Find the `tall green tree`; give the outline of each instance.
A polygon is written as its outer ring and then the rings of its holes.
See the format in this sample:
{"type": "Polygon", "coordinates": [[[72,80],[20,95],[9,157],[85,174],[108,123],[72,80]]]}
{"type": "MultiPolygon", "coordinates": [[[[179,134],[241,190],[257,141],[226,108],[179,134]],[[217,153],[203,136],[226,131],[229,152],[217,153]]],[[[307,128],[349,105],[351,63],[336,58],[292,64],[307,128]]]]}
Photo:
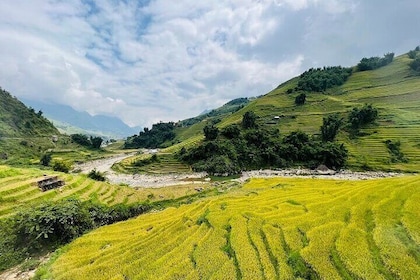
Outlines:
{"type": "Polygon", "coordinates": [[[326,142],[334,140],[339,131],[339,130],[343,123],[343,119],[337,114],[333,114],[323,118],[323,124],[320,129],[321,131],[322,141],[326,142]]]}
{"type": "Polygon", "coordinates": [[[252,111],[247,111],[243,116],[242,123],[242,127],[245,129],[256,128],[257,126],[257,122],[256,124],[257,119],[257,115],[252,111]]]}

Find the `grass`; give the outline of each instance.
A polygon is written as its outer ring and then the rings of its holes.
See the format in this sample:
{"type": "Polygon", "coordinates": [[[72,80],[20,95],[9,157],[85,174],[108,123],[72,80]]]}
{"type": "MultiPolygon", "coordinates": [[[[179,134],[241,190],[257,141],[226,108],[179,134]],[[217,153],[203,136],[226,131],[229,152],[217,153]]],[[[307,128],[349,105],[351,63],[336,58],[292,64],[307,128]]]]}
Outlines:
{"type": "Polygon", "coordinates": [[[44,275],[54,279],[172,279],[176,278],[201,279],[283,279],[297,277],[309,279],[353,279],[393,278],[414,279],[420,272],[417,238],[420,234],[418,225],[419,215],[414,209],[414,203],[420,194],[420,176],[405,176],[399,178],[352,181],[286,178],[252,179],[241,188],[215,197],[209,197],[190,204],[140,216],[136,219],[98,229],[75,241],[52,263],[43,268],[44,275]],[[272,188],[280,184],[288,186],[283,188],[272,188]]]}

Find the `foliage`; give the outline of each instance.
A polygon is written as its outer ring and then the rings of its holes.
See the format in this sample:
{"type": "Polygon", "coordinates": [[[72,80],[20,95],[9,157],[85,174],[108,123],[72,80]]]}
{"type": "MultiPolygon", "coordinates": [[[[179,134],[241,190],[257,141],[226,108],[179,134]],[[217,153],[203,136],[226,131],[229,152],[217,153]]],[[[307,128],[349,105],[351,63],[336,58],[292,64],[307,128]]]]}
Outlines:
{"type": "Polygon", "coordinates": [[[90,140],[92,148],[97,149],[99,149],[101,147],[103,140],[101,137],[92,137],[91,135],[90,140]]]}
{"type": "Polygon", "coordinates": [[[419,73],[420,73],[420,58],[418,57],[416,58],[412,61],[411,61],[409,65],[411,69],[419,73]]]}
{"type": "Polygon", "coordinates": [[[104,140],[100,137],[92,137],[91,135],[89,139],[88,136],[81,134],[72,134],[71,136],[71,140],[76,143],[82,146],[89,148],[98,149],[100,148],[103,141],[104,140]]]}
{"type": "Polygon", "coordinates": [[[52,164],[53,170],[56,171],[67,173],[69,172],[71,168],[71,164],[70,163],[63,160],[55,159],[52,164]]]}
{"type": "Polygon", "coordinates": [[[94,169],[90,171],[87,176],[92,179],[98,181],[106,181],[106,177],[105,177],[104,173],[101,172],[96,170],[97,169],[94,169]]]}
{"type": "Polygon", "coordinates": [[[175,139],[174,127],[175,129],[175,125],[173,122],[169,122],[165,123],[161,122],[152,125],[152,129],[144,128],[144,131],[139,133],[139,135],[135,135],[127,138],[124,144],[124,148],[128,149],[129,148],[153,148],[151,149],[157,148],[165,142],[175,139]]]}
{"type": "Polygon", "coordinates": [[[91,147],[91,143],[88,137],[88,136],[81,134],[72,134],[71,136],[71,140],[76,143],[82,146],[87,147],[91,147]]]}
{"type": "Polygon", "coordinates": [[[394,57],[394,53],[386,53],[383,58],[378,57],[362,58],[357,67],[358,70],[361,71],[373,70],[387,65],[392,62],[394,57]]]}
{"type": "Polygon", "coordinates": [[[241,132],[240,127],[236,124],[232,124],[222,129],[221,134],[228,139],[234,139],[240,137],[241,132]]]}
{"type": "Polygon", "coordinates": [[[306,100],[306,94],[304,93],[300,93],[302,94],[297,95],[295,99],[295,104],[298,105],[304,105],[304,104],[306,100]]]}
{"type": "Polygon", "coordinates": [[[348,78],[352,73],[352,69],[339,66],[333,66],[335,67],[312,68],[306,71],[300,75],[298,83],[295,90],[322,92],[332,87],[342,85],[348,78]]]}
{"type": "Polygon", "coordinates": [[[401,150],[401,144],[399,140],[395,141],[389,140],[389,139],[385,141],[385,144],[387,148],[391,158],[390,157],[391,162],[408,162],[408,160],[405,156],[403,152],[401,150]]]}
{"type": "Polygon", "coordinates": [[[219,129],[215,126],[213,124],[209,124],[205,126],[203,130],[205,138],[205,140],[209,141],[210,140],[215,140],[217,137],[219,133],[219,129]]]}
{"type": "Polygon", "coordinates": [[[143,159],[139,159],[134,162],[133,165],[139,167],[145,166],[154,163],[159,162],[159,157],[155,154],[149,158],[143,159]]]}
{"type": "Polygon", "coordinates": [[[325,117],[323,119],[323,124],[320,129],[321,131],[321,136],[323,141],[325,142],[334,140],[339,131],[339,130],[343,123],[343,119],[337,114],[332,114],[325,117]]]}
{"type": "Polygon", "coordinates": [[[369,105],[365,105],[361,108],[360,109],[356,107],[352,109],[352,110],[349,115],[348,120],[351,126],[351,128],[356,130],[365,125],[374,122],[378,116],[378,110],[375,108],[370,104],[369,105]]]}
{"type": "Polygon", "coordinates": [[[179,154],[180,159],[192,165],[192,168],[197,171],[205,171],[212,175],[232,175],[248,169],[269,167],[276,168],[292,165],[300,164],[310,167],[315,167],[320,164],[324,164],[331,168],[337,169],[345,165],[347,157],[347,150],[342,144],[332,143],[323,143],[301,131],[293,132],[281,138],[278,130],[263,126],[256,128],[249,128],[241,131],[237,125],[233,125],[228,128],[225,128],[219,136],[212,140],[207,140],[196,146],[189,149],[184,149],[179,154]]]}
{"type": "Polygon", "coordinates": [[[242,122],[242,127],[245,129],[256,128],[257,126],[257,122],[256,124],[257,119],[257,115],[252,111],[248,111],[243,115],[242,122]]]}
{"type": "Polygon", "coordinates": [[[50,163],[52,159],[52,154],[50,153],[47,153],[43,154],[40,160],[40,164],[44,166],[49,166],[50,163]]]}
{"type": "Polygon", "coordinates": [[[41,251],[54,249],[61,245],[66,244],[85,233],[97,227],[128,219],[143,213],[149,210],[151,206],[146,204],[135,204],[129,205],[119,204],[109,207],[101,204],[88,201],[84,202],[73,198],[69,198],[58,202],[48,201],[44,202],[36,207],[30,207],[24,208],[8,219],[0,222],[0,271],[20,262],[25,258],[35,255],[41,251]]]}

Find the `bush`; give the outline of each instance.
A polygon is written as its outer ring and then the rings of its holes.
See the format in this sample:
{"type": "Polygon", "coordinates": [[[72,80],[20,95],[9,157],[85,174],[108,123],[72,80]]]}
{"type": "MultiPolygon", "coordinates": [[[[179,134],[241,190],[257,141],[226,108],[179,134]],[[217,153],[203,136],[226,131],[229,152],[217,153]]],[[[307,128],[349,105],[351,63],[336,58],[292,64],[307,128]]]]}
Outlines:
{"type": "Polygon", "coordinates": [[[92,179],[98,181],[106,181],[106,177],[105,177],[104,173],[100,172],[95,169],[94,169],[90,171],[87,176],[92,179]]]}
{"type": "Polygon", "coordinates": [[[387,147],[388,151],[390,155],[390,161],[393,163],[398,162],[402,162],[406,163],[409,161],[408,160],[403,153],[400,148],[401,144],[400,141],[398,141],[386,140],[385,143],[387,147]]]}
{"type": "Polygon", "coordinates": [[[378,115],[378,110],[371,105],[369,104],[370,105],[366,105],[360,109],[356,107],[352,109],[352,110],[349,115],[348,120],[350,124],[352,129],[358,130],[361,127],[367,124],[371,123],[375,121],[378,115]]]}
{"type": "Polygon", "coordinates": [[[420,58],[418,58],[414,59],[412,62],[411,61],[409,65],[411,69],[419,73],[420,73],[420,58]]]}
{"type": "Polygon", "coordinates": [[[29,206],[21,210],[13,216],[5,220],[0,220],[0,271],[6,269],[46,250],[50,251],[60,246],[68,243],[74,239],[91,230],[100,226],[110,224],[131,218],[143,213],[151,209],[151,205],[147,204],[138,204],[126,205],[120,204],[109,207],[98,203],[94,203],[89,201],[85,202],[72,198],[69,198],[64,200],[55,202],[51,201],[44,202],[40,205],[36,207],[29,206]]]}
{"type": "Polygon", "coordinates": [[[50,163],[52,159],[52,157],[51,153],[45,153],[47,154],[43,154],[40,160],[40,164],[44,166],[49,166],[50,163]]]}
{"type": "Polygon", "coordinates": [[[54,160],[52,166],[54,171],[57,171],[67,173],[69,172],[71,168],[71,164],[62,160],[54,160]]]}
{"type": "Polygon", "coordinates": [[[296,96],[295,100],[295,104],[298,105],[304,105],[304,104],[306,100],[306,94],[304,93],[299,94],[298,96],[296,96]]]}

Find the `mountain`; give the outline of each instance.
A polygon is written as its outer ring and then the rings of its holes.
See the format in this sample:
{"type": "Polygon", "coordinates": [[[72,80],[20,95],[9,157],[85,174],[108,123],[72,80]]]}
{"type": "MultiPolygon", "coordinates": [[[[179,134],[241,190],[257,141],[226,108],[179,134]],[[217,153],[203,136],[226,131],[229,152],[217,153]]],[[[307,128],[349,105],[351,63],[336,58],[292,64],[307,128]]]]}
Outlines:
{"type": "Polygon", "coordinates": [[[50,121],[43,116],[42,112],[35,112],[35,110],[27,107],[20,101],[5,90],[0,89],[0,160],[10,160],[14,158],[18,161],[22,158],[31,158],[34,154],[38,154],[47,148],[51,147],[53,143],[52,139],[54,135],[59,135],[59,132],[50,121]]]}
{"type": "Polygon", "coordinates": [[[110,138],[123,138],[137,133],[142,129],[139,127],[130,127],[120,120],[119,118],[102,115],[93,116],[85,112],[76,111],[72,107],[65,105],[53,103],[48,103],[40,101],[25,99],[22,101],[29,106],[42,111],[46,117],[52,121],[58,129],[59,128],[63,133],[70,134],[79,133],[110,138]]]}
{"type": "MultiPolygon", "coordinates": [[[[306,73],[311,72],[317,72],[313,69],[280,85],[270,92],[253,100],[238,110],[228,115],[213,117],[209,116],[189,126],[175,129],[176,137],[173,142],[178,144],[172,147],[167,151],[178,151],[182,146],[191,147],[203,140],[203,127],[210,122],[217,122],[217,127],[221,129],[231,124],[240,123],[244,114],[249,111],[253,111],[258,117],[258,122],[279,129],[281,136],[294,131],[301,131],[313,135],[319,135],[321,126],[325,117],[335,113],[347,121],[353,108],[360,108],[369,103],[378,110],[378,117],[375,123],[367,125],[361,128],[357,135],[350,133],[348,128],[342,128],[338,135],[337,140],[345,145],[349,152],[348,166],[352,168],[369,169],[417,171],[420,163],[420,75],[410,68],[414,60],[407,53],[394,58],[391,63],[373,70],[362,71],[356,66],[352,68],[352,74],[340,85],[333,86],[321,91],[301,90],[303,80],[307,78],[306,73]],[[398,147],[406,160],[395,160],[393,143],[398,147]],[[295,103],[296,97],[302,93],[306,94],[306,102],[300,106],[295,103]]],[[[318,77],[315,81],[323,80],[318,77]]]]}

